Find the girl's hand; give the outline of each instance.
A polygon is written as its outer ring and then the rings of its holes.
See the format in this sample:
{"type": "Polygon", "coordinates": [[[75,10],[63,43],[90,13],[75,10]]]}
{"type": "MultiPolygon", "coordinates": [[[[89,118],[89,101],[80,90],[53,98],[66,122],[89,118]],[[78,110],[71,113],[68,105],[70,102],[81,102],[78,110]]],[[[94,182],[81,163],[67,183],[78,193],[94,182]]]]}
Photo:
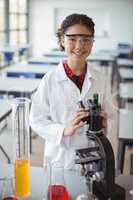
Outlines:
{"type": "Polygon", "coordinates": [[[74,134],[77,129],[85,125],[86,123],[87,122],[83,122],[82,119],[89,116],[89,112],[82,108],[81,110],[80,108],[79,112],[78,110],[72,120],[68,126],[68,128],[67,126],[64,130],[64,136],[70,136],[74,134]]]}

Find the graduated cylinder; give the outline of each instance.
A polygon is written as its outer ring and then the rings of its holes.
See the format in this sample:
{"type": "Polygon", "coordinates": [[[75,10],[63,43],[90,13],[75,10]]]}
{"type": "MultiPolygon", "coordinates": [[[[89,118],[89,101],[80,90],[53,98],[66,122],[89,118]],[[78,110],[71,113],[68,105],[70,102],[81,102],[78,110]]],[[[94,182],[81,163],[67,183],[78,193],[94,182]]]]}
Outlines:
{"type": "Polygon", "coordinates": [[[16,197],[20,197],[21,198],[29,196],[30,192],[30,162],[29,143],[29,118],[30,100],[27,98],[15,98],[14,100],[13,98],[12,109],[12,119],[14,143],[14,166],[15,186],[15,193],[16,197]]]}

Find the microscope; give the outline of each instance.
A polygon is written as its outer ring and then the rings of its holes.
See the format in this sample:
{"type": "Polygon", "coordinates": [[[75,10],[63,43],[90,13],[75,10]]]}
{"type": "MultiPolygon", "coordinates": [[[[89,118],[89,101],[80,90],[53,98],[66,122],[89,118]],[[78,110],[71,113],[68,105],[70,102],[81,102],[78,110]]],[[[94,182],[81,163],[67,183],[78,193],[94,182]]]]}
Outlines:
{"type": "MultiPolygon", "coordinates": [[[[76,164],[80,164],[82,167],[82,174],[85,178],[88,191],[90,190],[90,182],[94,183],[91,185],[93,193],[99,200],[125,200],[125,189],[115,183],[115,162],[113,150],[111,144],[103,132],[102,123],[103,118],[100,114],[101,110],[101,106],[98,101],[98,94],[94,94],[92,99],[88,100],[89,107],[89,111],[90,115],[84,119],[82,120],[85,121],[89,124],[89,127],[86,133],[88,141],[88,146],[89,147],[80,149],[76,149],[76,157],[75,162],[76,164]]],[[[80,103],[80,107],[84,107],[83,103],[81,101],[80,103]]]]}

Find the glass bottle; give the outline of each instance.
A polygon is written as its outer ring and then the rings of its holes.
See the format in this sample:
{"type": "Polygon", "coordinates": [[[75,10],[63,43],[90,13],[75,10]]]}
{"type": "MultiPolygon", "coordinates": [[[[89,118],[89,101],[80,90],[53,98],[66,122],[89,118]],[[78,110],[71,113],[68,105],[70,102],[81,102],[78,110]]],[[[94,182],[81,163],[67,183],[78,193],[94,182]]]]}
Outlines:
{"type": "Polygon", "coordinates": [[[14,166],[15,186],[15,196],[21,198],[29,196],[30,192],[30,162],[29,143],[29,118],[30,100],[27,98],[14,98],[12,104],[12,119],[14,143],[14,160],[13,158],[14,166]]]}

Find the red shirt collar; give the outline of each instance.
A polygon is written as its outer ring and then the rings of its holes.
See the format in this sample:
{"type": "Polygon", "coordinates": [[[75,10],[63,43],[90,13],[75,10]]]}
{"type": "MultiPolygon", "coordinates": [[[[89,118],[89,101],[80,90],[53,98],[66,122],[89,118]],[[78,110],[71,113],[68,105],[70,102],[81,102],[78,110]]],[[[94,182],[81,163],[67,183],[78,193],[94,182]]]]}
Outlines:
{"type": "MultiPolygon", "coordinates": [[[[67,77],[72,80],[72,78],[74,75],[70,67],[68,66],[67,61],[64,61],[63,64],[67,77]]],[[[78,76],[77,76],[81,87],[81,89],[85,78],[86,71],[86,69],[83,73],[78,76]]]]}

